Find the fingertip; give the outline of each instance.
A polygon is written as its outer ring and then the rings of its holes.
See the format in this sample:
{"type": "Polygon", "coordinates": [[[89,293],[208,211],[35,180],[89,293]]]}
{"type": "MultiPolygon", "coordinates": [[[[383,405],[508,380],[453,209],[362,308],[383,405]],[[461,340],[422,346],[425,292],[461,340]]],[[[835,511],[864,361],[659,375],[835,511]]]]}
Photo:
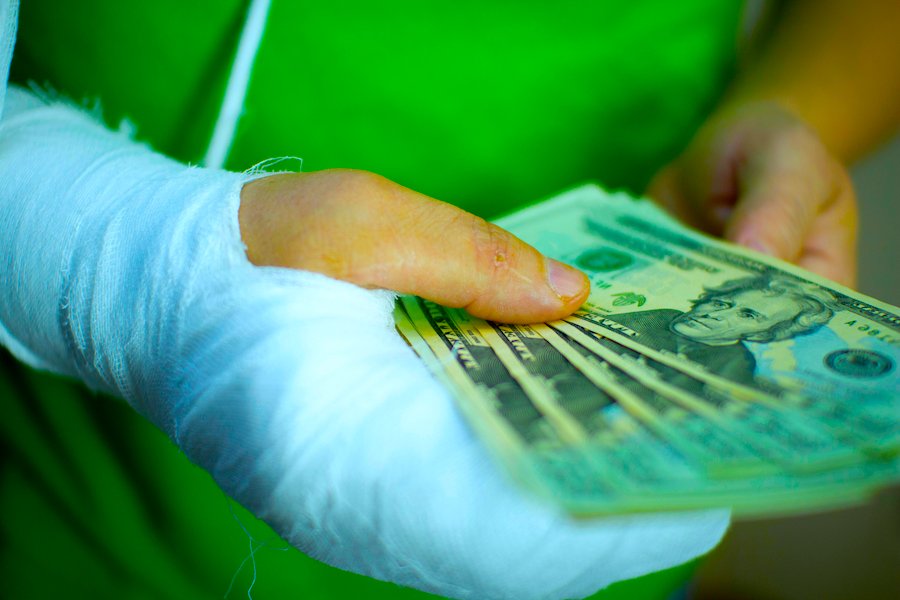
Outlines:
{"type": "Polygon", "coordinates": [[[750,233],[739,232],[736,234],[725,238],[734,243],[764,255],[774,257],[778,257],[778,252],[773,248],[771,244],[750,233]]]}
{"type": "Polygon", "coordinates": [[[798,262],[799,266],[812,272],[851,289],[856,289],[857,283],[857,272],[855,260],[851,257],[826,253],[819,253],[811,251],[805,253],[798,262]]]}
{"type": "Polygon", "coordinates": [[[779,218],[779,214],[768,206],[755,206],[745,201],[737,206],[735,212],[730,218],[724,230],[724,239],[765,255],[793,262],[798,258],[802,236],[788,219],[779,218]]]}

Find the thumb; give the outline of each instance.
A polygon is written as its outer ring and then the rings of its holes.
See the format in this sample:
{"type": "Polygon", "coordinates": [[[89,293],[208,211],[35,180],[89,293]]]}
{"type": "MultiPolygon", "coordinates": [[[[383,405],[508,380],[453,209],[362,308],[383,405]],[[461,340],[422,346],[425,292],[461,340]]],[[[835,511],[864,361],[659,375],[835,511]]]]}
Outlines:
{"type": "Polygon", "coordinates": [[[589,294],[589,279],[579,271],[546,257],[510,233],[471,214],[398,185],[376,175],[362,171],[331,170],[314,173],[275,175],[248,183],[242,191],[240,217],[241,232],[251,261],[259,265],[283,266],[313,271],[365,287],[387,289],[420,296],[451,307],[463,307],[476,316],[491,320],[520,323],[554,320],[568,315],[580,306],[589,294]]]}

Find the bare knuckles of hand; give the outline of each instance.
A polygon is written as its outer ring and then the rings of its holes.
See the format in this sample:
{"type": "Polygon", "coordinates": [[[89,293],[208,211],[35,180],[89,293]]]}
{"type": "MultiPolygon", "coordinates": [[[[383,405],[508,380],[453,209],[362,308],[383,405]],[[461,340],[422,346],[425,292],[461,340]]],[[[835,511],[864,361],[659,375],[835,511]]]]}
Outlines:
{"type": "Polygon", "coordinates": [[[722,113],[707,122],[680,157],[658,174],[648,189],[648,193],[685,222],[738,243],[797,264],[850,287],[855,283],[857,214],[855,195],[846,168],[828,152],[814,131],[787,110],[773,103],[760,102],[722,113]]]}
{"type": "Polygon", "coordinates": [[[546,257],[511,234],[465,211],[415,192],[367,171],[335,169],[309,173],[272,175],[247,183],[242,190],[239,222],[249,261],[257,265],[279,266],[313,271],[369,288],[381,288],[419,295],[450,306],[467,308],[475,316],[509,322],[534,322],[558,319],[577,309],[589,294],[589,280],[580,272],[546,257]]]}

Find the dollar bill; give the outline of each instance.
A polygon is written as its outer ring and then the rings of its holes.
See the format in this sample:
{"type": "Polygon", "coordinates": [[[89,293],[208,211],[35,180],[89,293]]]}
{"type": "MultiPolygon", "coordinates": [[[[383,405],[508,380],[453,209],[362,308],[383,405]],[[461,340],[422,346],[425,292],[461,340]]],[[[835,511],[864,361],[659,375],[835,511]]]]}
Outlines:
{"type": "Polygon", "coordinates": [[[776,410],[800,411],[807,435],[815,438],[814,431],[853,442],[876,452],[894,453],[900,443],[900,310],[792,266],[683,228],[648,203],[605,193],[589,186],[507,218],[502,224],[544,252],[582,268],[592,279],[592,293],[588,303],[569,320],[735,398],[751,398],[776,410]]]}
{"type": "Polygon", "coordinates": [[[697,469],[725,474],[745,474],[755,472],[770,472],[778,469],[764,454],[757,453],[745,441],[732,435],[729,423],[715,414],[695,410],[695,407],[670,401],[652,381],[648,387],[621,367],[625,366],[619,357],[597,353],[561,331],[555,331],[545,325],[534,325],[534,329],[599,387],[603,388],[645,426],[686,456],[697,469]]]}
{"type": "MultiPolygon", "coordinates": [[[[671,403],[684,409],[694,411],[717,425],[735,443],[739,441],[771,464],[794,470],[813,470],[836,464],[849,464],[865,460],[864,454],[855,446],[830,434],[830,430],[794,411],[756,401],[752,395],[736,397],[704,381],[696,379],[575,324],[562,322],[554,324],[560,331],[598,355],[615,364],[671,403]]],[[[720,472],[731,472],[734,467],[728,460],[728,455],[721,455],[713,466],[720,472]]]]}
{"type": "Polygon", "coordinates": [[[512,326],[487,323],[458,310],[447,309],[419,299],[403,299],[411,318],[398,314],[398,328],[429,365],[442,376],[488,443],[497,449],[497,442],[506,438],[498,450],[506,466],[541,495],[579,515],[588,516],[619,513],[730,506],[743,515],[782,513],[859,501],[877,483],[896,476],[896,469],[884,464],[870,464],[808,476],[798,476],[785,471],[750,473],[723,481],[691,467],[683,455],[665,448],[669,436],[653,437],[628,417],[612,396],[606,397],[580,382],[575,363],[560,362],[562,352],[554,356],[557,345],[569,349],[562,337],[544,326],[512,326]],[[506,419],[485,417],[493,412],[505,413],[501,405],[512,391],[519,405],[526,395],[536,411],[528,421],[542,421],[543,436],[529,436],[516,427],[502,435],[496,428],[508,426],[506,419]],[[490,381],[481,394],[474,392],[466,375],[475,369],[491,373],[488,377],[477,376],[478,386],[490,381]],[[574,433],[567,418],[576,418],[589,425],[574,433]],[[462,354],[466,370],[452,368],[462,354]],[[523,337],[532,341],[528,348],[520,345],[523,337]],[[581,398],[567,403],[566,396],[581,398]],[[536,368],[521,368],[531,362],[536,368]],[[472,358],[465,355],[477,348],[472,358]]]}
{"type": "Polygon", "coordinates": [[[456,399],[472,426],[516,478],[549,500],[579,515],[730,506],[740,514],[778,514],[851,503],[900,478],[900,379],[897,372],[900,342],[899,310],[777,261],[708,238],[680,226],[651,205],[586,187],[513,215],[500,223],[548,255],[575,265],[591,275],[592,293],[587,304],[565,321],[530,326],[490,323],[419,298],[403,298],[397,328],[456,399]]]}
{"type": "MultiPolygon", "coordinates": [[[[591,511],[603,513],[625,511],[616,492],[627,479],[617,477],[614,468],[599,469],[589,456],[597,449],[586,444],[583,435],[574,439],[554,412],[550,399],[541,398],[536,404],[502,361],[484,336],[483,322],[464,313],[419,298],[405,297],[403,301],[407,323],[402,316],[398,325],[407,340],[418,336],[423,339],[413,346],[448,386],[468,420],[513,476],[540,494],[550,498],[570,500],[577,495],[590,497],[591,511]],[[580,486],[578,493],[572,492],[572,486],[580,486]]],[[[582,509],[583,501],[572,501],[582,509]]]]}
{"type": "MultiPolygon", "coordinates": [[[[636,511],[729,505],[741,515],[788,513],[797,510],[851,503],[859,500],[876,487],[897,478],[898,466],[896,462],[872,462],[829,469],[823,472],[805,473],[786,468],[794,463],[776,465],[758,459],[773,460],[770,446],[754,444],[758,439],[747,431],[735,430],[732,425],[746,422],[747,414],[724,416],[730,413],[704,410],[710,421],[695,430],[706,438],[706,449],[714,452],[712,471],[705,468],[690,469],[690,477],[679,476],[668,480],[647,480],[642,488],[629,490],[636,494],[622,496],[623,504],[636,511]],[[744,450],[736,455],[723,439],[743,446],[744,450]],[[755,457],[758,462],[744,462],[755,457]]],[[[542,324],[526,327],[519,326],[502,326],[531,330],[545,339],[587,374],[615,370],[608,364],[604,365],[600,354],[613,359],[607,352],[595,353],[563,334],[542,324]]],[[[647,388],[621,371],[613,383],[612,396],[628,389],[636,401],[645,403],[659,411],[646,424],[652,429],[657,423],[671,421],[663,416],[693,403],[681,393],[666,407],[666,398],[655,394],[653,386],[647,388]]],[[[673,437],[671,429],[664,428],[663,439],[677,444],[678,434],[673,437]]],[[[690,453],[692,460],[710,461],[710,455],[690,453]]],[[[600,379],[597,384],[608,386],[611,381],[600,379]]]]}
{"type": "Polygon", "coordinates": [[[566,433],[567,441],[585,448],[586,457],[604,471],[614,466],[613,474],[617,477],[617,489],[643,488],[647,485],[662,486],[696,476],[696,463],[664,446],[668,437],[645,435],[650,431],[633,425],[628,427],[615,387],[609,385],[599,386],[574,365],[551,343],[530,326],[481,322],[481,328],[487,341],[533,401],[557,429],[566,433]]]}
{"type": "Polygon", "coordinates": [[[630,487],[634,481],[670,479],[687,470],[686,464],[618,407],[613,399],[592,383],[548,345],[549,352],[523,344],[512,326],[493,324],[474,318],[460,310],[447,308],[419,299],[406,298],[402,301],[407,314],[396,316],[399,330],[439,376],[450,383],[467,412],[480,415],[484,423],[492,423],[491,432],[496,435],[498,425],[508,429],[499,439],[504,440],[501,455],[538,462],[563,452],[570,462],[577,454],[583,462],[595,464],[597,476],[607,482],[610,490],[630,487]],[[528,427],[510,426],[509,414],[517,415],[519,424],[527,413],[528,427]],[[481,393],[471,393],[473,383],[481,393]],[[451,365],[463,363],[462,370],[451,365]]]}

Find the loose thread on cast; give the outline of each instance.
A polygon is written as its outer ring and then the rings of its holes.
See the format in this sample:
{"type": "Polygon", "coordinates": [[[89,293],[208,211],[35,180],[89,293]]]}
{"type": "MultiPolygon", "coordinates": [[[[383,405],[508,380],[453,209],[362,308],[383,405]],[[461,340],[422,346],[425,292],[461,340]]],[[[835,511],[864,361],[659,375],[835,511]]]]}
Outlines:
{"type": "Polygon", "coordinates": [[[227,599],[234,587],[237,578],[243,570],[248,560],[251,561],[253,571],[252,578],[247,590],[247,594],[248,600],[252,600],[252,590],[257,582],[258,574],[258,570],[255,555],[260,550],[267,547],[272,550],[283,551],[289,550],[291,546],[275,547],[271,546],[270,542],[257,540],[249,531],[243,523],[233,508],[232,501],[226,497],[226,504],[232,517],[237,523],[248,539],[250,551],[240,564],[234,573],[227,589],[223,597],[223,600],[227,599]]]}

